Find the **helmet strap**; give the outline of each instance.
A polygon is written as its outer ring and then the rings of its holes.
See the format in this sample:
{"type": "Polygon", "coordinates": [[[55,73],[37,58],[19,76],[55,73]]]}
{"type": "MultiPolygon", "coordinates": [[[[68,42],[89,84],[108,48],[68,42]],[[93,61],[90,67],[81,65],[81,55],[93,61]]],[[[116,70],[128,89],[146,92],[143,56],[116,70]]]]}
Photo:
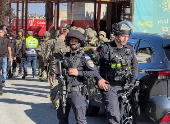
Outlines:
{"type": "Polygon", "coordinates": [[[120,41],[119,37],[118,35],[118,40],[115,36],[115,38],[119,43],[121,43],[121,39],[120,41]]]}

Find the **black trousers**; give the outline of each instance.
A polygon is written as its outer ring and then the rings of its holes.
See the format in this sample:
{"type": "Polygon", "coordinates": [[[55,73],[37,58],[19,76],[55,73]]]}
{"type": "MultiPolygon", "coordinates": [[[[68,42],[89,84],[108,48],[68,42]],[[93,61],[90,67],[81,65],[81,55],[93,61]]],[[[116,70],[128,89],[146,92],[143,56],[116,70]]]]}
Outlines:
{"type": "Polygon", "coordinates": [[[69,93],[66,100],[65,114],[64,115],[62,105],[60,105],[57,111],[57,115],[59,120],[59,124],[69,124],[68,120],[70,109],[72,108],[74,112],[76,121],[77,121],[77,124],[87,124],[85,115],[86,113],[86,107],[85,98],[86,97],[82,96],[81,92],[71,92],[73,93],[69,93]]]}
{"type": "Polygon", "coordinates": [[[123,93],[122,87],[113,87],[108,91],[104,91],[103,89],[101,93],[102,95],[102,103],[107,115],[107,120],[108,124],[120,124],[121,115],[120,106],[119,106],[120,104],[118,99],[120,94],[123,93]]]}
{"type": "Polygon", "coordinates": [[[16,60],[13,61],[12,68],[13,68],[12,72],[16,72],[17,62],[19,65],[19,69],[18,73],[22,73],[22,69],[23,65],[22,58],[20,57],[16,57],[16,60]]]}

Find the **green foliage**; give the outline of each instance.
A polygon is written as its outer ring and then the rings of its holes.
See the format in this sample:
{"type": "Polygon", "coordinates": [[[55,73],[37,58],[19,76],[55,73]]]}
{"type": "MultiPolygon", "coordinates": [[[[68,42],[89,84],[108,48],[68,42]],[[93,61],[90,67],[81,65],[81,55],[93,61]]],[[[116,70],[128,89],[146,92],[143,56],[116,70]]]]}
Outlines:
{"type": "MultiPolygon", "coordinates": [[[[9,16],[10,11],[9,6],[9,2],[6,0],[0,0],[0,25],[2,25],[4,20],[5,16],[9,16]]],[[[11,13],[12,11],[14,9],[11,9],[11,13]]],[[[12,15],[11,16],[12,18],[12,15]]]]}

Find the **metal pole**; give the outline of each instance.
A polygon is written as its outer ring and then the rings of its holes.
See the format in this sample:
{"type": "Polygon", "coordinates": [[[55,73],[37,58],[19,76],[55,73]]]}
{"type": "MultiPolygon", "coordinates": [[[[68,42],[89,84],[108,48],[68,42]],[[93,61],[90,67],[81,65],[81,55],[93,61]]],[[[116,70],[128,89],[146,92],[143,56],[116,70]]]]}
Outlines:
{"type": "Polygon", "coordinates": [[[11,3],[9,3],[9,25],[11,28],[11,3]]]}
{"type": "Polygon", "coordinates": [[[57,28],[57,1],[55,4],[55,10],[54,19],[55,31],[57,28]]]}
{"type": "Polygon", "coordinates": [[[23,30],[24,18],[24,1],[22,1],[22,11],[21,9],[22,16],[21,14],[22,18],[21,16],[22,20],[21,27],[23,30]]]}
{"type": "Polygon", "coordinates": [[[55,30],[57,30],[59,26],[58,23],[59,25],[59,0],[57,0],[57,2],[55,4],[55,30]]]}
{"type": "Polygon", "coordinates": [[[18,15],[19,5],[19,1],[17,1],[16,16],[16,36],[18,33],[18,15]]]}
{"type": "Polygon", "coordinates": [[[97,20],[97,31],[101,30],[100,29],[100,21],[101,9],[101,0],[99,0],[98,3],[98,7],[97,20]]]}
{"type": "Polygon", "coordinates": [[[71,2],[71,25],[73,22],[74,10],[74,2],[71,2]]]}
{"type": "Polygon", "coordinates": [[[133,24],[134,21],[134,0],[131,0],[131,20],[133,24]]]}
{"type": "Polygon", "coordinates": [[[96,0],[95,0],[94,5],[94,26],[95,30],[97,26],[96,23],[97,25],[96,20],[96,0]]]}
{"type": "Polygon", "coordinates": [[[59,24],[59,0],[57,0],[57,19],[56,26],[58,30],[59,24]]]}
{"type": "Polygon", "coordinates": [[[26,0],[25,7],[25,36],[26,38],[27,30],[27,18],[28,6],[28,0],[26,0]]]}

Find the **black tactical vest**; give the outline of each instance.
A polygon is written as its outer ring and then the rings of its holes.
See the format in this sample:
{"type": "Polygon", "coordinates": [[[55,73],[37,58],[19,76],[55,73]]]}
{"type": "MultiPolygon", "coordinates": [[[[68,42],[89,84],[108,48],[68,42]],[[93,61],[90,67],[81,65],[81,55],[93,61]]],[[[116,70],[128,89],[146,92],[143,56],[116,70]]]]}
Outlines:
{"type": "Polygon", "coordinates": [[[106,70],[108,71],[104,72],[102,76],[107,80],[118,81],[124,81],[128,80],[129,77],[130,79],[131,71],[131,61],[130,57],[131,59],[130,53],[131,55],[131,50],[125,47],[123,48],[123,52],[120,52],[119,48],[118,48],[114,50],[113,49],[110,45],[111,44],[107,44],[107,45],[109,49],[109,61],[104,63],[104,65],[103,65],[105,69],[106,70]]]}
{"type": "Polygon", "coordinates": [[[70,90],[68,89],[72,87],[72,82],[75,80],[77,80],[77,77],[76,76],[72,76],[71,74],[71,76],[67,74],[67,72],[69,69],[70,68],[77,68],[81,60],[81,58],[84,53],[80,51],[79,51],[77,52],[76,52],[74,56],[70,56],[70,53],[65,53],[67,54],[63,57],[62,62],[62,68],[66,70],[66,74],[65,72],[64,76],[66,80],[67,89],[70,90]]]}

